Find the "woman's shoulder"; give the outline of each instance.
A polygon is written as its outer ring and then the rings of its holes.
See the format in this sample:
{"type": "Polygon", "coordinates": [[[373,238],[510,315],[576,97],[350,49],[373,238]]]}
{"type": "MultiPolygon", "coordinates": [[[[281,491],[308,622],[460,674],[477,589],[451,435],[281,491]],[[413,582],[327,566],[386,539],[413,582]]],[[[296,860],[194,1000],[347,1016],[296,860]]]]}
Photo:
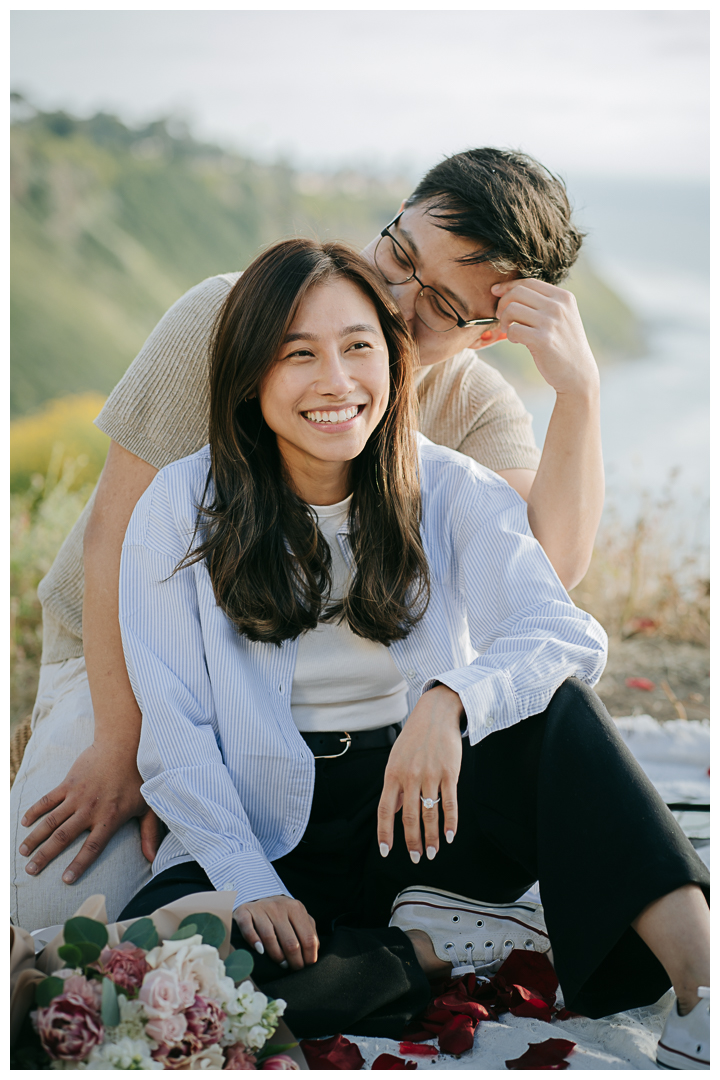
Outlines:
{"type": "Polygon", "coordinates": [[[199,508],[207,501],[211,460],[210,449],[207,444],[196,452],[164,466],[157,474],[136,505],[125,538],[125,544],[139,544],[159,548],[167,548],[169,553],[174,553],[175,541],[179,542],[184,551],[195,530],[199,508]]]}
{"type": "Polygon", "coordinates": [[[418,432],[418,452],[420,464],[420,477],[424,518],[431,509],[438,509],[451,517],[467,512],[470,505],[479,507],[490,515],[518,505],[525,506],[524,501],[504,479],[472,458],[445,446],[434,443],[418,432]]]}

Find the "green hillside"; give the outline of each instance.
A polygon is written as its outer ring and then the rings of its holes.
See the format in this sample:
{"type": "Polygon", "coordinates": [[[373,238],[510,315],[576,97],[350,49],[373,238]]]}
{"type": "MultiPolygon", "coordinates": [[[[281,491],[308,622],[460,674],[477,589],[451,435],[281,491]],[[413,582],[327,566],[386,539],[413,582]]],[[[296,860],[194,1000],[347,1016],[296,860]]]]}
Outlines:
{"type": "MultiPolygon", "coordinates": [[[[284,165],[264,165],[213,146],[203,145],[161,121],[135,131],[105,113],[83,121],[62,113],[38,114],[14,124],[11,131],[12,253],[11,302],[11,410],[20,416],[61,395],[91,391],[106,394],[115,384],[160,316],[185,290],[207,275],[244,267],[264,245],[283,236],[312,234],[363,243],[391,218],[413,182],[389,184],[350,173],[327,176],[301,174],[284,165]]],[[[601,357],[631,355],[640,349],[639,323],[618,297],[583,263],[573,282],[592,342],[601,357]]],[[[524,370],[530,356],[512,353],[512,346],[504,363],[524,370]]]]}

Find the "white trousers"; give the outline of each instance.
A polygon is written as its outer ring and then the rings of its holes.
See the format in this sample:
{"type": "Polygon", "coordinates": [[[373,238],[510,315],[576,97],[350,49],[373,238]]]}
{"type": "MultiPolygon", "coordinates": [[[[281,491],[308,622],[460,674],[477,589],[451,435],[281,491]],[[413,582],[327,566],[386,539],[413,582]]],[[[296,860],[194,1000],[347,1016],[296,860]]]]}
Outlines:
{"type": "Polygon", "coordinates": [[[142,856],[138,820],[130,820],[113,836],[100,856],[74,885],[66,885],[60,877],[88,837],[87,830],[39,874],[31,877],[24,868],[30,857],[19,856],[18,847],[35,826],[25,829],[19,824],[23,814],[39,799],[61,783],[75,760],[93,741],[94,719],[84,657],[41,666],[37,699],[32,718],[32,735],[26,748],[21,766],[11,790],[10,830],[11,850],[11,919],[14,924],[30,931],[65,922],[88,896],[99,893],[105,895],[109,922],[114,922],[125,905],[151,878],[151,864],[142,856]]]}

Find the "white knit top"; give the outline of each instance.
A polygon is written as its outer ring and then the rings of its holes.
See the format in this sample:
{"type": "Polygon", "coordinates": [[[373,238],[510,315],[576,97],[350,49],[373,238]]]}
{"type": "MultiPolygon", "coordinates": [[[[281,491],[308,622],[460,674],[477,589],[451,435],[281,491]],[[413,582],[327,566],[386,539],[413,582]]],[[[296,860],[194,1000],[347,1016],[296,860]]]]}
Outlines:
{"type": "MultiPolygon", "coordinates": [[[[407,685],[386,646],[360,637],[353,633],[345,622],[322,623],[300,636],[291,696],[292,717],[300,731],[354,731],[379,728],[404,720],[407,714],[407,685]]],[[[335,505],[311,507],[317,515],[319,527],[330,548],[332,559],[332,601],[342,597],[350,584],[350,570],[342,553],[336,534],[348,517],[352,495],[335,505]]]]}

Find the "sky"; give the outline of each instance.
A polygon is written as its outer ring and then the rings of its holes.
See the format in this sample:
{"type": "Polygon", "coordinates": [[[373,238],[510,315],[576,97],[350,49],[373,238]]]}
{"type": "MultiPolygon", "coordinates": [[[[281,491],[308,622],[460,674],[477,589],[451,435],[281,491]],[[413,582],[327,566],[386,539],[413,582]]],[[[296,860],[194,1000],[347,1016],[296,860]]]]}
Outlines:
{"type": "Polygon", "coordinates": [[[709,12],[696,10],[454,10],[362,11],[22,10],[11,13],[11,85],[38,106],[87,116],[102,108],[135,125],[168,114],[188,121],[194,136],[270,160],[283,156],[304,170],[351,167],[371,172],[416,173],[459,149],[486,144],[525,149],[556,171],[586,175],[681,180],[707,180],[709,165],[709,12]]]}

